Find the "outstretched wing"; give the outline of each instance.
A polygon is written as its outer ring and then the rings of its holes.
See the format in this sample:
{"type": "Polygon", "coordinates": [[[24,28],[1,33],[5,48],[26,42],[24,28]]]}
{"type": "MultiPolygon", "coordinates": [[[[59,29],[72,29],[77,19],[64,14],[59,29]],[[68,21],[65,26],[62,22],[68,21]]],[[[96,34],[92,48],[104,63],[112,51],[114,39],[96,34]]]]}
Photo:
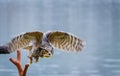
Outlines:
{"type": "Polygon", "coordinates": [[[71,34],[63,32],[57,31],[53,32],[50,32],[47,36],[48,40],[53,46],[62,50],[71,51],[81,51],[84,45],[84,41],[83,41],[75,36],[74,36],[71,34]]]}
{"type": "Polygon", "coordinates": [[[21,49],[21,48],[30,50],[31,48],[30,44],[36,42],[36,44],[40,44],[41,40],[42,40],[43,34],[42,32],[36,32],[38,31],[34,32],[28,32],[24,34],[22,34],[12,39],[11,42],[8,43],[9,49],[12,51],[10,52],[17,50],[17,49],[21,49]]]}

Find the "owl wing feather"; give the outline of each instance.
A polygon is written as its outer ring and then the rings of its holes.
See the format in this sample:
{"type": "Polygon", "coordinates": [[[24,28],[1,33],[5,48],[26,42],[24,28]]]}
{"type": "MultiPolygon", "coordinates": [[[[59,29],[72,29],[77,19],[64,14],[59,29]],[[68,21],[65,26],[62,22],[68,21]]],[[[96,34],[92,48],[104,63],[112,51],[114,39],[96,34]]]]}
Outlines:
{"type": "Polygon", "coordinates": [[[28,32],[24,34],[22,34],[12,39],[11,42],[8,43],[9,47],[11,50],[11,52],[16,50],[19,49],[23,48],[24,49],[31,50],[32,46],[30,46],[30,43],[36,41],[36,45],[37,43],[39,45],[42,39],[43,35],[43,33],[41,32],[34,31],[36,32],[28,32]]]}
{"type": "Polygon", "coordinates": [[[69,51],[81,51],[84,45],[84,41],[83,41],[75,36],[74,36],[71,34],[64,32],[56,31],[54,32],[50,32],[47,37],[49,42],[50,42],[50,44],[59,49],[69,51]]]}
{"type": "MultiPolygon", "coordinates": [[[[26,34],[31,41],[34,41],[35,40],[38,47],[41,41],[42,41],[43,33],[41,32],[29,32],[27,33],[26,34]]],[[[28,46],[23,49],[26,49],[31,50],[32,48],[32,46],[28,46]]]]}

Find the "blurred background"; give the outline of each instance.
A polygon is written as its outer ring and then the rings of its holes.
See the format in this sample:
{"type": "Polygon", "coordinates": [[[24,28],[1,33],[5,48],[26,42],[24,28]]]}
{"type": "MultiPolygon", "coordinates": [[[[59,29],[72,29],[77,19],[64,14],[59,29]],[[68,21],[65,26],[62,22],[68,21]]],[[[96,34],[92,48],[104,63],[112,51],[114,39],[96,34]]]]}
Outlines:
{"type": "MultiPolygon", "coordinates": [[[[34,31],[36,30],[44,32],[51,30],[59,30],[69,32],[74,34],[80,38],[86,41],[86,45],[82,52],[78,53],[64,53],[64,52],[57,49],[56,48],[53,57],[47,59],[40,59],[40,62],[31,65],[28,70],[27,75],[28,76],[82,76],[119,76],[120,74],[120,0],[0,0],[0,45],[7,43],[9,41],[18,34],[30,31],[34,31]]],[[[0,76],[18,76],[17,68],[9,61],[10,56],[11,57],[16,58],[16,52],[13,53],[8,55],[0,55],[0,76]]],[[[24,51],[22,51],[22,63],[23,65],[29,62],[27,57],[28,53],[24,51]]]]}

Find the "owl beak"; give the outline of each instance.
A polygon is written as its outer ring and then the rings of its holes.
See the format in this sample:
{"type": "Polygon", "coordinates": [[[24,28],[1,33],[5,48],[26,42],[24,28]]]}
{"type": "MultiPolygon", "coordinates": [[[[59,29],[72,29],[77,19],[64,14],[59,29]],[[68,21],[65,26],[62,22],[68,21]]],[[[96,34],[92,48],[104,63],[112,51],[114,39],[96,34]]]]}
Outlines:
{"type": "Polygon", "coordinates": [[[52,56],[53,55],[49,53],[44,55],[43,54],[43,58],[48,58],[52,56]]]}
{"type": "Polygon", "coordinates": [[[52,56],[52,54],[48,53],[46,54],[41,54],[40,57],[43,58],[48,58],[52,56]]]}

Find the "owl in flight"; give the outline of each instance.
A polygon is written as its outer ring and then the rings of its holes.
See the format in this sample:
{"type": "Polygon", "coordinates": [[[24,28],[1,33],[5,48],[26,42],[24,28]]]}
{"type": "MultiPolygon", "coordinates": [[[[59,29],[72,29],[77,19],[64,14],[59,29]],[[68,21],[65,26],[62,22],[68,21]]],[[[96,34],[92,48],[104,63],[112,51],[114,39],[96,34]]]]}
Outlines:
{"type": "Polygon", "coordinates": [[[36,63],[37,61],[38,63],[39,58],[48,58],[52,56],[54,51],[53,52],[53,48],[56,48],[66,51],[74,52],[73,51],[77,52],[81,51],[84,46],[84,41],[83,41],[77,37],[71,34],[61,31],[50,31],[45,33],[38,31],[35,31],[31,32],[27,32],[23,34],[21,34],[16,37],[14,37],[11,41],[6,44],[2,46],[0,46],[0,54],[8,54],[13,52],[17,50],[24,49],[28,50],[29,52],[28,58],[29,58],[31,64],[34,58],[36,63]]]}

